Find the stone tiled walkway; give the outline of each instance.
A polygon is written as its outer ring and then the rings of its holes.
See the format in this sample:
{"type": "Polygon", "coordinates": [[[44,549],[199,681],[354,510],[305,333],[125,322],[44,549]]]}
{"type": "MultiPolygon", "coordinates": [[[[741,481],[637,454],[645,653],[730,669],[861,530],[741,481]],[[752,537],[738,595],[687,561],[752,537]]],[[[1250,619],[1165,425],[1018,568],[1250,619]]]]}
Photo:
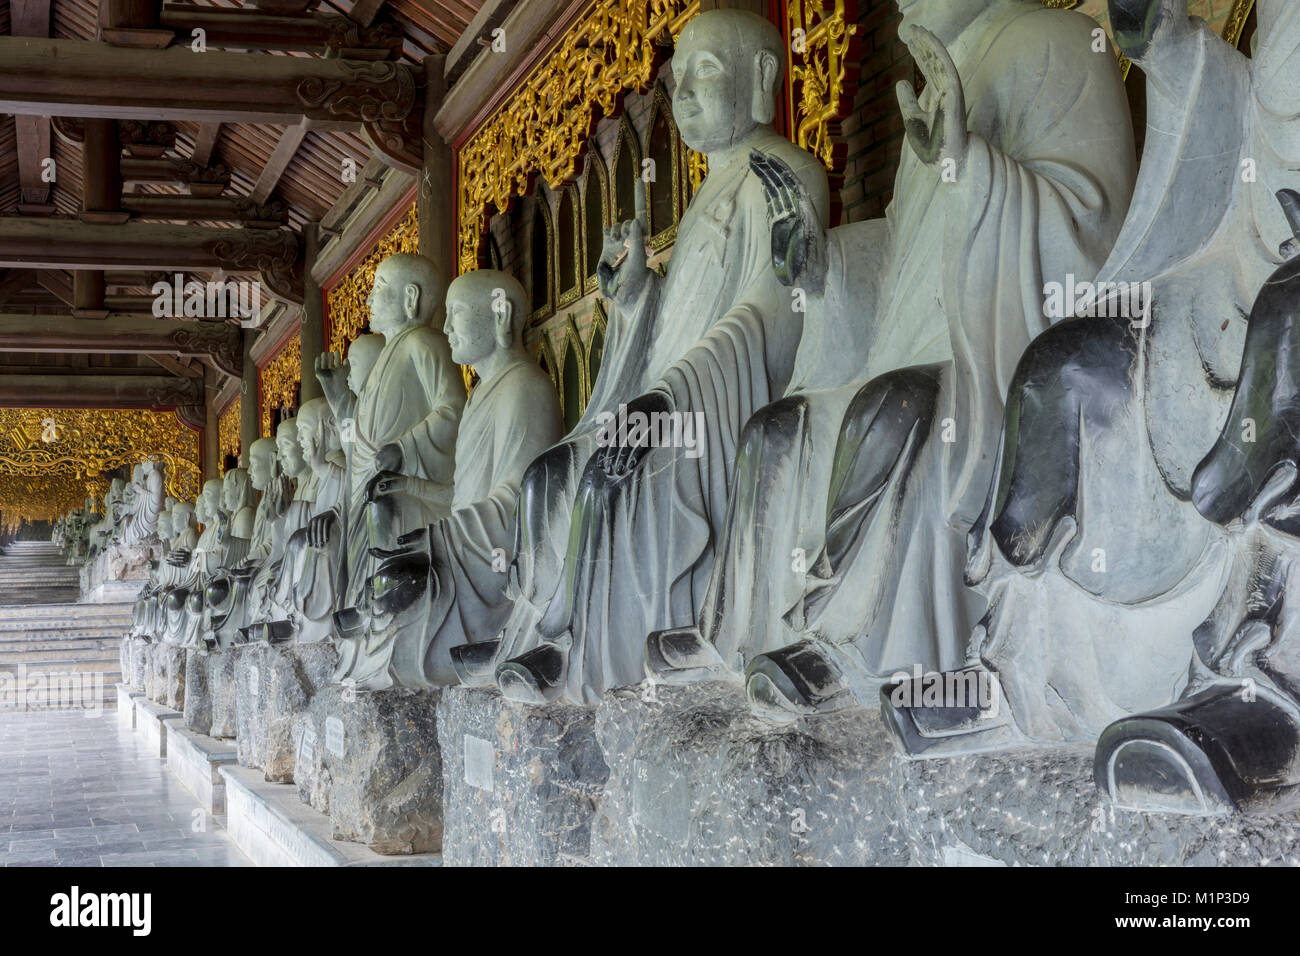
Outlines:
{"type": "Polygon", "coordinates": [[[11,866],[249,866],[249,861],[240,853],[216,819],[201,816],[196,802],[170,773],[163,760],[149,755],[133,733],[120,727],[111,705],[94,717],[75,711],[0,712],[0,864],[11,866]]]}

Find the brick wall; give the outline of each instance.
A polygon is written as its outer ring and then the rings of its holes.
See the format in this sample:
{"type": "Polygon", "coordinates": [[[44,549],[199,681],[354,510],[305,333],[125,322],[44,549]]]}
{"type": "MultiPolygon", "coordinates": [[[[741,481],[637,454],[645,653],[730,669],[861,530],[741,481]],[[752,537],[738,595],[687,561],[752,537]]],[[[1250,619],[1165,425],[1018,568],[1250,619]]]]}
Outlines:
{"type": "Polygon", "coordinates": [[[841,193],[841,222],[856,222],[882,216],[892,194],[894,177],[902,145],[903,129],[894,89],[899,80],[913,80],[914,66],[907,48],[898,37],[899,14],[895,0],[858,0],[861,68],[852,109],[842,122],[841,131],[847,147],[845,175],[841,193]]]}

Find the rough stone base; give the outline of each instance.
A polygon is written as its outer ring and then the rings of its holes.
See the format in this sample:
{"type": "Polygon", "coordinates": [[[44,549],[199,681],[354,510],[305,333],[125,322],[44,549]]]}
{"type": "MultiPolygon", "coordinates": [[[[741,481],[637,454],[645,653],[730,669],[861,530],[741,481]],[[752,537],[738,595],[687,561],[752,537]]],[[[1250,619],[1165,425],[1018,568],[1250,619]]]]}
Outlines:
{"type": "Polygon", "coordinates": [[[127,645],[128,657],[127,668],[123,670],[124,680],[131,689],[142,693],[145,692],[145,678],[147,666],[147,649],[152,645],[141,638],[130,638],[123,642],[127,645]]]}
{"type": "Polygon", "coordinates": [[[186,654],[185,672],[186,678],[184,710],[186,726],[197,733],[219,739],[232,738],[237,734],[235,655],[229,652],[211,653],[206,651],[188,650],[186,654]]]}
{"type": "Polygon", "coordinates": [[[596,710],[596,732],[609,762],[609,777],[592,831],[592,862],[617,865],[801,865],[814,864],[1007,865],[1255,865],[1266,862],[1300,864],[1300,812],[1264,819],[1142,814],[1112,809],[1092,784],[1092,747],[1045,748],[931,761],[910,761],[897,756],[878,713],[864,709],[776,726],[751,716],[738,685],[703,684],[685,688],[657,687],[652,702],[633,690],[608,693],[596,710]]]}
{"type": "Polygon", "coordinates": [[[224,778],[219,773],[220,767],[235,763],[236,756],[234,742],[217,740],[190,730],[180,721],[171,721],[169,727],[166,760],[169,769],[189,792],[197,798],[201,807],[212,815],[224,815],[226,811],[224,778]]]}
{"type": "Polygon", "coordinates": [[[437,854],[383,856],[360,844],[332,840],[330,836],[331,825],[328,818],[299,801],[295,787],[267,783],[257,771],[229,764],[219,770],[226,787],[227,832],[242,852],[258,865],[267,866],[438,866],[441,861],[437,854]]]}
{"type": "Polygon", "coordinates": [[[238,759],[241,766],[262,770],[267,781],[289,784],[293,779],[296,744],[293,736],[294,716],[305,708],[319,689],[327,684],[337,661],[337,652],[330,642],[273,646],[260,642],[234,648],[224,653],[233,655],[238,759]]]}
{"type": "Polygon", "coordinates": [[[168,644],[160,644],[155,652],[156,666],[158,673],[158,683],[155,688],[159,695],[154,699],[176,711],[183,711],[185,703],[186,650],[176,645],[168,644]]]}
{"type": "Polygon", "coordinates": [[[150,574],[150,561],[160,559],[162,552],[162,543],[155,538],[148,542],[135,546],[113,545],[102,551],[91,561],[80,568],[80,581],[81,601],[87,603],[109,603],[129,600],[135,597],[147,582],[150,574]]]}
{"type": "Polygon", "coordinates": [[[374,692],[350,691],[330,684],[313,697],[308,708],[296,717],[294,734],[297,747],[294,777],[301,799],[317,811],[330,814],[333,839],[361,842],[381,854],[406,854],[438,851],[442,840],[442,767],[438,745],[436,708],[440,693],[433,690],[394,689],[374,692]]]}
{"type": "Polygon", "coordinates": [[[151,700],[158,700],[163,692],[161,689],[162,681],[159,669],[159,662],[158,651],[161,645],[154,643],[148,643],[141,650],[143,665],[143,677],[142,684],[144,695],[151,700]]]}
{"type": "Polygon", "coordinates": [[[135,706],[134,702],[137,697],[143,696],[141,692],[128,687],[125,683],[118,682],[116,686],[117,716],[119,724],[125,729],[134,730],[135,726],[135,706]]]}
{"type": "Polygon", "coordinates": [[[491,689],[453,687],[444,689],[438,707],[438,737],[443,759],[444,803],[443,861],[447,865],[583,865],[589,861],[591,824],[609,772],[594,733],[594,714],[591,709],[564,705],[533,707],[508,702],[491,689]]]}

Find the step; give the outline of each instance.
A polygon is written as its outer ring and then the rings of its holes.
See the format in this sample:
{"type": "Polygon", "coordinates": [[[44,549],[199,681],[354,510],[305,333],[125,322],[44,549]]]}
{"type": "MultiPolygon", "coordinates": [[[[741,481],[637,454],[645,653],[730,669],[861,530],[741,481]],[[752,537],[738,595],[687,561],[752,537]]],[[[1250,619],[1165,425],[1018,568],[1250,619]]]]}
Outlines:
{"type": "Polygon", "coordinates": [[[5,674],[16,675],[20,668],[25,668],[26,675],[60,673],[107,673],[111,671],[120,672],[121,662],[116,655],[110,658],[104,657],[89,659],[65,659],[22,662],[0,662],[0,675],[5,674]]]}
{"type": "Polygon", "coordinates": [[[28,604],[22,607],[0,607],[0,629],[9,623],[24,624],[40,619],[55,621],[86,618],[98,616],[124,616],[129,620],[135,602],[120,602],[109,604],[95,604],[71,602],[52,602],[28,604]]]}

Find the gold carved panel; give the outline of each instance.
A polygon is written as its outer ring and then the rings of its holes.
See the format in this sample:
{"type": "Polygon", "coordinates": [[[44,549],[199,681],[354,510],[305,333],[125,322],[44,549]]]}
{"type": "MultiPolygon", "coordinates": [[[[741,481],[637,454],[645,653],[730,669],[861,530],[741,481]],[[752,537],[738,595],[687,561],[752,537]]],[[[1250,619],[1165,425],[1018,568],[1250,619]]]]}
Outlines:
{"type": "Polygon", "coordinates": [[[198,433],[181,422],[174,411],[75,409],[30,409],[0,408],[0,510],[4,510],[6,523],[14,515],[40,521],[81,506],[86,497],[101,497],[106,486],[103,474],[153,457],[167,464],[167,495],[192,500],[199,491],[201,471],[198,433]],[[51,511],[48,501],[56,499],[60,505],[51,511]]]}
{"type": "Polygon", "coordinates": [[[265,437],[274,437],[273,422],[274,412],[279,409],[293,407],[297,398],[299,385],[301,381],[301,330],[295,329],[291,336],[259,371],[260,413],[260,436],[265,437]]]}
{"type": "Polygon", "coordinates": [[[238,395],[218,417],[218,471],[224,476],[226,456],[238,457],[241,450],[241,401],[238,395]]]}
{"type": "Polygon", "coordinates": [[[597,0],[565,34],[557,48],[536,65],[515,93],[460,149],[458,159],[458,264],[460,273],[476,269],[484,222],[492,209],[503,213],[513,195],[524,195],[535,172],[557,189],[575,175],[578,161],[597,113],[614,116],[619,97],[627,90],[647,88],[653,79],[656,57],[656,40],[666,33],[675,38],[699,9],[699,0],[597,0]]]}
{"type": "Polygon", "coordinates": [[[835,171],[834,136],[837,123],[848,106],[850,70],[856,75],[857,66],[853,38],[859,27],[846,21],[846,0],[787,0],[786,9],[788,34],[791,38],[788,86],[792,141],[816,155],[830,171],[835,171]]]}
{"type": "Polygon", "coordinates": [[[382,260],[393,254],[418,252],[419,226],[416,203],[412,203],[407,213],[339,283],[329,291],[327,298],[330,333],[328,349],[343,355],[347,345],[368,326],[369,310],[366,301],[373,287],[375,270],[382,260]]]}

